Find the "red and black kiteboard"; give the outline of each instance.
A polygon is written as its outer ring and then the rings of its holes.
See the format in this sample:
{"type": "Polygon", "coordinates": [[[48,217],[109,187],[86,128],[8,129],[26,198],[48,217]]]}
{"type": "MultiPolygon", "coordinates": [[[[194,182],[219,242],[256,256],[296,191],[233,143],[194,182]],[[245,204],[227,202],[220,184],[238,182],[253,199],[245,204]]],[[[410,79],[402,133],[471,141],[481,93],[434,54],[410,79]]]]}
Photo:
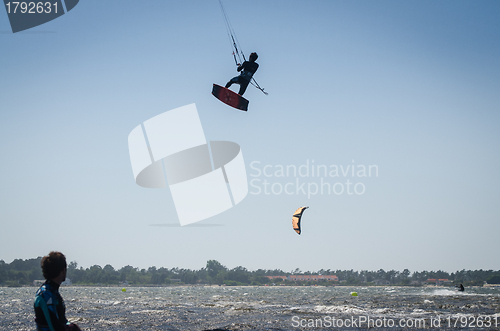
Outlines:
{"type": "Polygon", "coordinates": [[[243,111],[247,111],[249,101],[244,98],[240,95],[227,88],[220,86],[216,84],[213,84],[212,94],[221,101],[226,104],[230,106],[243,111]]]}

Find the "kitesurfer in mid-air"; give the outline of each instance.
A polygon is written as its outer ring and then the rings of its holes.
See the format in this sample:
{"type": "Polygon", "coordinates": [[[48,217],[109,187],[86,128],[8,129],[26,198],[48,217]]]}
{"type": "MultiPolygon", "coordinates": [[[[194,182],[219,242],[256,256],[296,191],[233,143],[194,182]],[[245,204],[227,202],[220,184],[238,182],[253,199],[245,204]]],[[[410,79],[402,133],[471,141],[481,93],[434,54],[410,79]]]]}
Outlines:
{"type": "Polygon", "coordinates": [[[233,78],[227,83],[225,87],[228,88],[235,83],[240,85],[240,88],[238,94],[242,96],[245,92],[253,76],[257,70],[259,66],[255,61],[256,61],[258,57],[257,53],[254,52],[250,54],[249,61],[244,61],[243,64],[238,64],[237,72],[242,71],[240,75],[233,78]]]}

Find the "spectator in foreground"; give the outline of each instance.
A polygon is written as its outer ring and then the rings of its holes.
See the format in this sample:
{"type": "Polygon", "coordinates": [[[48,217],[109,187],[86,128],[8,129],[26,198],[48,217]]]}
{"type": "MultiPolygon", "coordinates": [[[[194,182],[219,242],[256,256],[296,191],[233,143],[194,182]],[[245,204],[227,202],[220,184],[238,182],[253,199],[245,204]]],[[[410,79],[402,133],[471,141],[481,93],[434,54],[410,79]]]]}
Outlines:
{"type": "Polygon", "coordinates": [[[65,305],[62,297],[59,292],[60,284],[66,280],[67,266],[65,256],[59,252],[52,251],[46,256],[42,257],[41,266],[43,274],[46,281],[36,292],[34,307],[35,313],[35,320],[38,331],[82,331],[76,324],[68,322],[65,315],[65,305]]]}

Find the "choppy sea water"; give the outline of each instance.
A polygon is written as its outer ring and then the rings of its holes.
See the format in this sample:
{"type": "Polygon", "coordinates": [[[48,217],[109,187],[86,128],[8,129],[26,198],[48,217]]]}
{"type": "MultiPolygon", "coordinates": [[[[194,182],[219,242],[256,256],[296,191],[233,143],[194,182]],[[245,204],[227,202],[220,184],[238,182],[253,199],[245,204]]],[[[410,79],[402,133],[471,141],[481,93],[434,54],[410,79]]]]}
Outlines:
{"type": "MultiPolygon", "coordinates": [[[[414,287],[285,287],[281,286],[265,287],[127,287],[125,293],[118,287],[71,287],[61,287],[60,291],[66,303],[68,319],[78,324],[82,330],[104,330],[108,331],[139,330],[355,330],[447,330],[500,330],[500,288],[467,288],[465,293],[456,292],[448,288],[414,287]],[[358,297],[352,296],[350,292],[358,292],[358,297]]],[[[34,330],[33,299],[36,287],[0,288],[0,330],[34,330]]]]}

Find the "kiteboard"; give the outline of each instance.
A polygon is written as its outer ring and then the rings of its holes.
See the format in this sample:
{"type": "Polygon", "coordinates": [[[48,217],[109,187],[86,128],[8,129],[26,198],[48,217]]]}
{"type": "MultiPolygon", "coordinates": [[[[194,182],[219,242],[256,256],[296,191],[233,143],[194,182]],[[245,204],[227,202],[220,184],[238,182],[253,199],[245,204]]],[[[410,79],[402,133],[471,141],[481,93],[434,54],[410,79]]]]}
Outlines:
{"type": "Polygon", "coordinates": [[[230,106],[243,111],[247,111],[249,101],[244,98],[240,95],[227,88],[220,86],[216,84],[213,84],[212,94],[218,99],[222,102],[230,106]]]}

